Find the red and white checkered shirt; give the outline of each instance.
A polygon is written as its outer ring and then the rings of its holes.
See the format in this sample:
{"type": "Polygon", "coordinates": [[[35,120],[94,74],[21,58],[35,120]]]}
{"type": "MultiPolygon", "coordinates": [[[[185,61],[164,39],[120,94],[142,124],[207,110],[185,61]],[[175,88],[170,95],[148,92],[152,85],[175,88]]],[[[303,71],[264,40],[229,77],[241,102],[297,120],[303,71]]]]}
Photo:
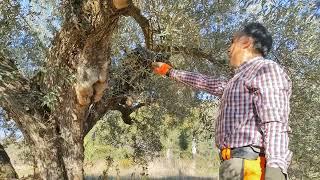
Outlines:
{"type": "Polygon", "coordinates": [[[253,146],[264,147],[267,161],[267,166],[274,167],[280,167],[283,173],[287,173],[287,169],[291,160],[292,153],[288,148],[289,141],[288,134],[290,130],[288,123],[288,117],[290,110],[289,103],[289,99],[291,95],[291,81],[282,68],[275,62],[259,57],[257,57],[242,64],[236,71],[236,73],[232,79],[228,81],[221,80],[195,73],[171,69],[169,76],[173,79],[196,88],[207,92],[221,98],[221,102],[218,117],[216,123],[216,144],[220,150],[225,147],[236,148],[251,145],[253,146]]]}

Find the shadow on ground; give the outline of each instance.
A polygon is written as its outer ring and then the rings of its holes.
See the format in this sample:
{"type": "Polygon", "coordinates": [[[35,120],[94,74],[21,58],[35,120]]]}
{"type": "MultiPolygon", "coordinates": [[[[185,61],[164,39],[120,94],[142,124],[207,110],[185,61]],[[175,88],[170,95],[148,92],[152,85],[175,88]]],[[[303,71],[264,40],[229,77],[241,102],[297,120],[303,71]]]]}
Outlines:
{"type": "MultiPolygon", "coordinates": [[[[144,178],[138,177],[133,178],[126,176],[120,176],[119,179],[124,180],[137,180],[141,179],[156,180],[217,180],[217,178],[213,177],[205,177],[187,176],[176,176],[158,177],[142,177],[144,178]]],[[[111,176],[108,177],[108,179],[99,178],[98,176],[87,176],[86,175],[85,180],[117,180],[117,177],[111,176]]]]}

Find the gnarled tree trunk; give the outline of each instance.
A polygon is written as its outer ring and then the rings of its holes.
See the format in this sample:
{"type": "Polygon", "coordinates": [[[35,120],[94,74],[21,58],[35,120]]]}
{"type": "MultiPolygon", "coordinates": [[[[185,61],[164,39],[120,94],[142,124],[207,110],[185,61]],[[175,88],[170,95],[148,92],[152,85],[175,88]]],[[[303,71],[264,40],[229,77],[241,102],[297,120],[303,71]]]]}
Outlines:
{"type": "Polygon", "coordinates": [[[45,66],[46,72],[40,72],[31,80],[25,79],[19,72],[13,61],[0,55],[0,69],[3,74],[0,80],[0,106],[4,108],[10,118],[14,119],[17,125],[33,148],[37,166],[41,179],[66,179],[79,180],[83,179],[83,170],[84,152],[83,141],[86,134],[107,111],[116,107],[123,98],[103,96],[107,85],[110,59],[111,36],[117,26],[118,21],[121,15],[135,15],[140,12],[130,1],[120,0],[63,0],[65,19],[60,32],[56,35],[45,66]],[[46,102],[42,100],[50,95],[51,102],[46,102]]]}

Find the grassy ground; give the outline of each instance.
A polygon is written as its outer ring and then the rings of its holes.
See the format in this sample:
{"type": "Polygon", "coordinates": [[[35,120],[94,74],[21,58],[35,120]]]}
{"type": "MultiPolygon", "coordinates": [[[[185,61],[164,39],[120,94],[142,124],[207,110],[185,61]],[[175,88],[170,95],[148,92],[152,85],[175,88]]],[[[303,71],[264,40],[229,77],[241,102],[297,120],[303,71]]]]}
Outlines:
{"type": "MultiPolygon", "coordinates": [[[[217,173],[218,169],[212,166],[206,167],[203,166],[205,162],[198,160],[174,160],[170,162],[164,159],[158,159],[151,162],[150,161],[147,171],[146,171],[148,175],[148,179],[208,179],[214,179],[217,177],[217,173]]],[[[109,171],[109,175],[112,177],[117,177],[117,174],[122,177],[119,179],[135,179],[131,177],[134,177],[140,179],[143,171],[141,167],[135,166],[127,168],[118,168],[118,172],[116,171],[116,167],[112,167],[109,171]]],[[[85,169],[86,175],[89,179],[96,179],[101,175],[105,167],[104,161],[99,161],[90,165],[86,165],[85,169]]]]}
{"type": "MultiPolygon", "coordinates": [[[[147,179],[216,179],[218,170],[218,164],[214,161],[209,160],[202,157],[197,157],[194,159],[178,159],[178,158],[170,160],[170,161],[165,158],[159,158],[149,163],[146,171],[147,175],[147,179]]],[[[132,163],[125,161],[114,162],[116,163],[108,170],[109,179],[143,179],[141,173],[143,172],[141,167],[132,165],[132,163]]],[[[14,146],[9,146],[6,150],[10,157],[13,165],[20,178],[33,174],[33,169],[31,165],[26,163],[22,161],[19,155],[22,150],[14,146]]],[[[97,159],[93,161],[85,161],[84,171],[85,170],[86,179],[90,180],[99,179],[103,172],[106,168],[106,162],[102,159],[97,159]]]]}

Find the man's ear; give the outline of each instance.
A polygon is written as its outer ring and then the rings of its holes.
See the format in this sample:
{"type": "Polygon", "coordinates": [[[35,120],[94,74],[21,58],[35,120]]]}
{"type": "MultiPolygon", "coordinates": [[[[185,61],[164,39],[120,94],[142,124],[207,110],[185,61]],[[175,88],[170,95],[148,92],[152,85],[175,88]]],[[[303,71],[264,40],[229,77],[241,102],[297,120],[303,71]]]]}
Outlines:
{"type": "Polygon", "coordinates": [[[251,48],[252,47],[254,42],[253,39],[253,38],[246,36],[242,36],[240,39],[241,44],[244,49],[251,48]]]}

